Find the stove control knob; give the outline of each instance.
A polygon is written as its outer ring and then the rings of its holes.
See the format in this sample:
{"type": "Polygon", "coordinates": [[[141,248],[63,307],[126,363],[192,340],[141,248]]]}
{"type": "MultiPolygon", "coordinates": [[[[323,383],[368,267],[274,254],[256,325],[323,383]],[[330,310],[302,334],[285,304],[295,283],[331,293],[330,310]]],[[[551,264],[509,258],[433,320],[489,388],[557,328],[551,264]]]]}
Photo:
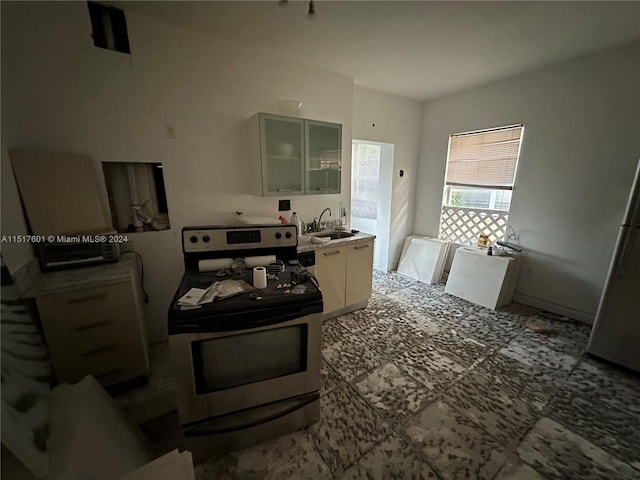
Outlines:
{"type": "Polygon", "coordinates": [[[196,243],[198,240],[197,236],[193,235],[190,237],[190,241],[193,243],[196,243]]]}
{"type": "Polygon", "coordinates": [[[286,236],[287,239],[290,239],[292,235],[291,232],[286,232],[285,236],[286,236]]]}
{"type": "Polygon", "coordinates": [[[204,235],[202,239],[204,241],[202,242],[208,243],[210,241],[210,237],[208,235],[204,235]]]}
{"type": "Polygon", "coordinates": [[[276,239],[281,239],[282,236],[280,232],[277,232],[275,235],[276,239]]]}

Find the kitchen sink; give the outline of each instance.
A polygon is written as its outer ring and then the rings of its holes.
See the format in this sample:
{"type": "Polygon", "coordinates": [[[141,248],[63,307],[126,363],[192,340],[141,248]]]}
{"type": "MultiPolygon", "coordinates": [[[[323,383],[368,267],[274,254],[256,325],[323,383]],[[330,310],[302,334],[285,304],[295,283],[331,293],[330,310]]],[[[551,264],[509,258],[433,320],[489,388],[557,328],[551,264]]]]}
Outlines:
{"type": "Polygon", "coordinates": [[[316,234],[316,236],[321,237],[328,237],[332,239],[332,240],[346,238],[350,237],[355,236],[355,234],[350,232],[344,231],[331,231],[327,232],[323,232],[316,234]]]}

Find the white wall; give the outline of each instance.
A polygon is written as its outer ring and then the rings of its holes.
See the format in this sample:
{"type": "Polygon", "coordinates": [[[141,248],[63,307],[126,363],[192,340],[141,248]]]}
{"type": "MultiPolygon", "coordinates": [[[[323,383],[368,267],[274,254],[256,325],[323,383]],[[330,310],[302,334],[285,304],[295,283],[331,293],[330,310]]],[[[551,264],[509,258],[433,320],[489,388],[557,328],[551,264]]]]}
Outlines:
{"type": "MultiPolygon", "coordinates": [[[[147,310],[152,340],[166,336],[166,311],[183,272],[180,233],[182,226],[217,223],[236,211],[257,214],[277,214],[277,198],[265,198],[255,195],[248,178],[259,174],[259,158],[247,147],[252,143],[247,119],[261,111],[276,113],[276,101],[295,98],[303,101],[303,117],[343,124],[343,194],[291,197],[292,206],[304,221],[317,217],[326,205],[337,211],[339,201],[349,205],[353,99],[353,81],[349,77],[264,55],[239,46],[126,12],[132,56],[93,47],[90,35],[90,23],[86,2],[2,3],[2,233],[15,235],[27,232],[7,153],[8,148],[30,148],[85,153],[95,159],[97,172],[101,161],[163,162],[171,231],[130,234],[145,263],[145,284],[151,300],[147,310]],[[165,139],[164,125],[174,123],[178,139],[165,139]]],[[[11,272],[32,258],[31,247],[4,244],[1,251],[11,272]]]]}
{"type": "Polygon", "coordinates": [[[520,161],[515,184],[510,221],[520,236],[520,243],[527,253],[526,262],[519,279],[516,298],[524,302],[588,321],[595,315],[640,150],[640,42],[545,68],[425,103],[414,229],[415,234],[437,235],[449,134],[517,123],[525,125],[520,161]]]}
{"type": "Polygon", "coordinates": [[[422,122],[422,104],[409,99],[380,92],[360,86],[355,86],[354,93],[353,138],[359,139],[394,144],[393,180],[391,206],[391,224],[389,242],[389,269],[396,269],[405,237],[412,233],[417,172],[417,164],[422,122]],[[405,172],[403,177],[398,176],[401,169],[405,172]]]}

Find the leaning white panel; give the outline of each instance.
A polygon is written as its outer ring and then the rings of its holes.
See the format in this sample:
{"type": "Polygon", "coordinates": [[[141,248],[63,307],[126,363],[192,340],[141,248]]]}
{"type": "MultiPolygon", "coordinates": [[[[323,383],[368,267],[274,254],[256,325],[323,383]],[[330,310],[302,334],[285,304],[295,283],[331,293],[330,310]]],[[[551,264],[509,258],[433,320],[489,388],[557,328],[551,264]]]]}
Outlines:
{"type": "Polygon", "coordinates": [[[397,272],[401,274],[428,284],[436,283],[442,276],[449,246],[448,241],[428,237],[424,237],[412,235],[406,238],[397,272]]]}

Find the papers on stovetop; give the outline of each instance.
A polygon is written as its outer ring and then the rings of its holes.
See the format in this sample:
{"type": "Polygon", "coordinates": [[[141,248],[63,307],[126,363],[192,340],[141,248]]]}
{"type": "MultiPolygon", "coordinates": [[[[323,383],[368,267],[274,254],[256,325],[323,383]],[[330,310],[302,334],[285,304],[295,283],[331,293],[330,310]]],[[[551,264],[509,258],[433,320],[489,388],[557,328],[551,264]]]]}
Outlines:
{"type": "Polygon", "coordinates": [[[207,289],[197,288],[192,288],[184,295],[178,299],[176,303],[180,310],[186,310],[200,308],[204,305],[215,300],[220,300],[246,292],[255,288],[243,280],[235,280],[229,279],[227,280],[213,282],[207,289]]]}

